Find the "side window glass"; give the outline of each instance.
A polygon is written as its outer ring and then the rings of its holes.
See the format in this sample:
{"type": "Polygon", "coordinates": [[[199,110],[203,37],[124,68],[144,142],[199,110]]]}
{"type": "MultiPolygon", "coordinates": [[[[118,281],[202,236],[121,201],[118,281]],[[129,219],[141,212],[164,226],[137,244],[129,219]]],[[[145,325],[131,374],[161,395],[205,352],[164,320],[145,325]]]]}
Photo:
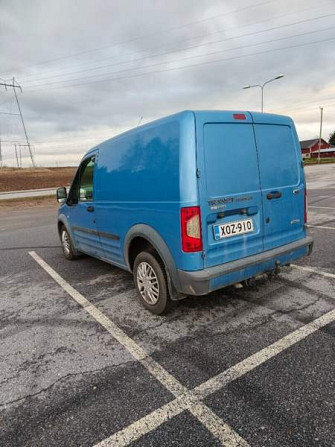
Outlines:
{"type": "Polygon", "coordinates": [[[78,202],[78,198],[79,194],[78,195],[79,189],[80,171],[82,166],[80,166],[77,171],[75,177],[73,181],[69,192],[68,199],[70,205],[75,204],[78,202]]]}
{"type": "Polygon", "coordinates": [[[93,178],[95,159],[96,158],[92,157],[85,161],[81,171],[79,186],[79,201],[93,201],[93,178]]]}

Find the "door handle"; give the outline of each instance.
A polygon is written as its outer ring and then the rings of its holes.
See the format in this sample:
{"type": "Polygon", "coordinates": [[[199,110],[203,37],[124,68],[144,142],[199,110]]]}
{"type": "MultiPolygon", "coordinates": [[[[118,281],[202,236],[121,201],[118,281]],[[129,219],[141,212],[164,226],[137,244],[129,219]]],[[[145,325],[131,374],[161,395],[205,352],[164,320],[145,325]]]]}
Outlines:
{"type": "Polygon", "coordinates": [[[89,206],[86,208],[87,212],[94,212],[94,206],[89,206]]]}
{"type": "Polygon", "coordinates": [[[282,193],[280,191],[276,191],[274,192],[268,193],[266,197],[267,197],[268,200],[277,199],[282,197],[282,193]]]}

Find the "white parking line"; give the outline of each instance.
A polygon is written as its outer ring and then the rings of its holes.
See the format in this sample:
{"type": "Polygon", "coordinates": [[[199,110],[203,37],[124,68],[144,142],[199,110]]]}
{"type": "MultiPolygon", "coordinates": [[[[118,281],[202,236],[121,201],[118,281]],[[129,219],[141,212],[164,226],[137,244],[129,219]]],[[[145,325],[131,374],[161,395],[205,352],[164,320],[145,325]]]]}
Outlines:
{"type": "Polygon", "coordinates": [[[308,228],[318,228],[330,230],[335,230],[335,227],[321,226],[316,225],[312,225],[308,224],[308,228]]]}
{"type": "Polygon", "coordinates": [[[182,411],[187,409],[187,405],[182,403],[182,399],[178,398],[165,405],[142,418],[97,444],[93,447],[99,447],[126,446],[135,441],[144,435],[158,428],[160,425],[181,413],[182,411]]]}
{"type": "Polygon", "coordinates": [[[118,433],[100,443],[99,446],[111,446],[116,447],[129,445],[130,440],[137,439],[152,430],[152,426],[155,428],[164,422],[168,418],[180,413],[186,409],[204,425],[212,434],[217,439],[221,441],[222,445],[226,445],[232,447],[247,447],[248,443],[243,439],[231,428],[208,408],[203,402],[199,401],[176,379],[158,363],[153,359],[135,342],[129,337],[114,323],[104,314],[100,311],[81,294],[68,283],[39,256],[33,251],[29,253],[36,262],[79,304],[98,322],[142,364],[157,380],[177,398],[183,396],[181,399],[173,401],[166,411],[157,410],[152,413],[153,417],[149,418],[144,418],[131,425],[132,428],[128,429],[126,437],[118,433]],[[150,418],[151,425],[147,423],[150,418]]]}
{"type": "Polygon", "coordinates": [[[333,196],[329,195],[311,195],[311,200],[314,200],[316,198],[333,198],[333,196]]]}
{"type": "Polygon", "coordinates": [[[215,392],[240,377],[244,375],[275,356],[304,339],[326,325],[335,321],[335,310],[332,310],[312,322],[305,325],[265,348],[235,365],[227,370],[195,388],[194,391],[198,397],[202,399],[215,392]]]}
{"type": "MultiPolygon", "coordinates": [[[[335,309],[312,321],[274,343],[247,358],[223,372],[205,382],[189,392],[164,406],[136,422],[126,427],[100,443],[96,447],[112,447],[118,439],[130,439],[132,442],[140,436],[136,436],[139,422],[141,427],[146,426],[155,428],[167,420],[174,416],[175,405],[178,400],[185,401],[189,395],[192,399],[196,395],[200,400],[205,398],[242,376],[248,373],[275,356],[301,341],[321,328],[335,321],[335,309]]],[[[335,279],[335,275],[313,269],[293,265],[293,267],[302,270],[320,274],[335,279]]]]}
{"type": "Polygon", "coordinates": [[[310,205],[312,206],[308,206],[308,208],[312,208],[323,209],[328,209],[335,210],[335,207],[319,206],[314,206],[310,205]]]}
{"type": "MultiPolygon", "coordinates": [[[[240,362],[223,372],[203,383],[192,390],[188,390],[150,356],[107,317],[71,286],[34,252],[29,253],[43,269],[76,301],[118,340],[154,376],[158,380],[175,395],[176,399],[172,401],[100,442],[94,447],[118,447],[125,446],[155,429],[168,420],[186,410],[190,411],[222,444],[232,447],[243,446],[248,446],[247,442],[244,440],[204,404],[200,401],[238,378],[250,372],[270,359],[296,344],[325,326],[335,321],[335,309],[314,320],[240,362]]],[[[293,265],[294,268],[319,274],[335,279],[335,275],[312,268],[293,265]]]]}
{"type": "Polygon", "coordinates": [[[315,273],[322,276],[327,277],[334,279],[335,279],[335,274],[329,273],[319,269],[308,267],[297,265],[291,264],[291,268],[292,267],[296,269],[313,273],[315,273]]]}

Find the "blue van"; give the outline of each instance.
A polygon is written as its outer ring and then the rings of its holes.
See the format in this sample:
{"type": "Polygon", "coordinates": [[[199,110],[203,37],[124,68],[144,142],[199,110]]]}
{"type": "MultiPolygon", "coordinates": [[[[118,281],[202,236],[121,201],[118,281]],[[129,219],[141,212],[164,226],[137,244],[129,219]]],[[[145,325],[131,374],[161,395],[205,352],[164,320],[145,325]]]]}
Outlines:
{"type": "Polygon", "coordinates": [[[273,272],[311,252],[313,241],[306,233],[306,187],[300,147],[293,121],[284,116],[251,112],[216,111],[184,111],[131,130],[104,142],[86,153],[75,175],[68,194],[64,187],[57,190],[58,201],[62,203],[58,216],[58,229],[64,254],[67,259],[73,259],[82,253],[95,257],[133,273],[139,299],[147,309],[157,314],[163,313],[171,300],[177,300],[189,295],[203,295],[220,288],[249,279],[264,272],[273,272]]]}

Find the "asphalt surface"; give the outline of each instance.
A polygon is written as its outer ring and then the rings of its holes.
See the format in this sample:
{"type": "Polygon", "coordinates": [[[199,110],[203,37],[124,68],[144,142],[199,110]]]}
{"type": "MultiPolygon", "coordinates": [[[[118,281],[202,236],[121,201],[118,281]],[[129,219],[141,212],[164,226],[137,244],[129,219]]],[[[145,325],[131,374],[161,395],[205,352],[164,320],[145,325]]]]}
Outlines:
{"type": "Polygon", "coordinates": [[[55,225],[56,208],[41,208],[0,212],[0,446],[93,446],[109,438],[104,445],[158,446],[218,446],[224,444],[219,434],[223,423],[230,428],[225,445],[278,446],[335,446],[335,378],[334,369],[335,347],[335,317],[296,342],[265,359],[264,354],[271,344],[302,331],[335,309],[335,228],[335,165],[307,167],[310,233],[316,241],[313,254],[297,263],[316,271],[288,268],[273,280],[259,280],[254,288],[227,288],[204,297],[188,298],[175,304],[169,314],[163,317],[150,314],[138,303],[130,274],[92,258],[84,257],[72,262],[63,260],[55,225]],[[197,411],[182,398],[178,412],[164,417],[161,411],[175,401],[173,386],[193,390],[223,372],[251,357],[250,366],[235,377],[229,373],[226,382],[201,396],[201,409],[197,411]],[[61,285],[29,254],[31,250],[64,280],[61,285]],[[120,436],[131,426],[129,442],[120,436]],[[145,350],[145,357],[135,354],[145,350]],[[96,307],[88,306],[83,297],[96,307]]]}

